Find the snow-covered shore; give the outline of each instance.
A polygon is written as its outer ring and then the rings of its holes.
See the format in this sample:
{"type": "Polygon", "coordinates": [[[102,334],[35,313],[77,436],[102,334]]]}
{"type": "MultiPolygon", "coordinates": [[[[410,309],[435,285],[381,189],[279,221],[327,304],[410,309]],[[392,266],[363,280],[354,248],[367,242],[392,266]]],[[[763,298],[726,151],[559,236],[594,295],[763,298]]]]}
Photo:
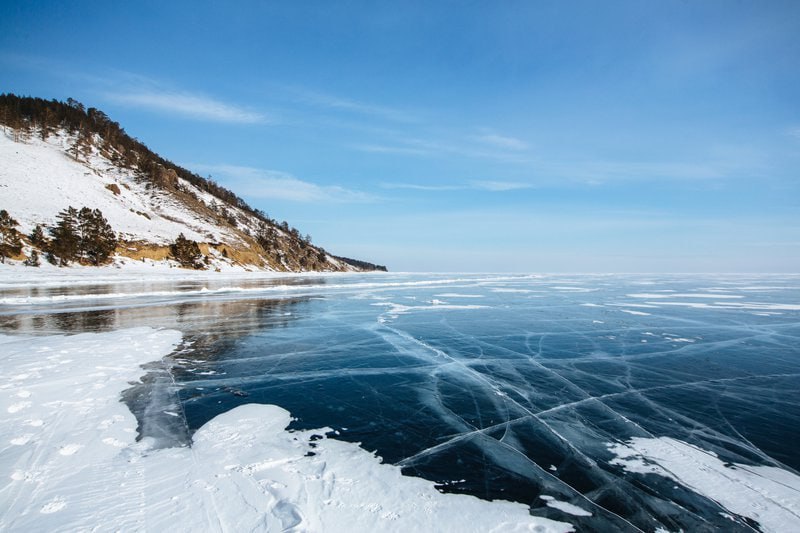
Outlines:
{"type": "MultiPolygon", "coordinates": [[[[144,262],[125,260],[124,265],[87,266],[73,265],[66,267],[58,267],[43,262],[40,267],[25,267],[18,264],[0,264],[0,288],[32,286],[40,287],[55,286],[69,286],[85,284],[100,285],[111,283],[207,280],[219,281],[230,279],[283,279],[295,277],[332,277],[365,274],[353,272],[295,272],[249,271],[241,267],[232,266],[219,272],[208,270],[193,270],[171,266],[169,261],[152,261],[144,262]]],[[[386,275],[381,272],[369,272],[368,275],[386,275]]]]}
{"type": "Polygon", "coordinates": [[[571,531],[569,524],[531,516],[527,506],[508,502],[486,502],[470,496],[439,493],[430,481],[402,476],[398,467],[383,464],[374,455],[354,445],[323,436],[327,430],[287,432],[291,414],[277,406],[244,405],[215,418],[195,433],[192,447],[157,449],[146,439],[136,443],[136,419],[120,400],[120,392],[144,373],[140,365],[170,353],[182,338],[178,331],[140,328],[103,333],[39,337],[0,336],[0,470],[5,476],[0,485],[0,531],[76,531],[80,530],[177,531],[571,531]]]}

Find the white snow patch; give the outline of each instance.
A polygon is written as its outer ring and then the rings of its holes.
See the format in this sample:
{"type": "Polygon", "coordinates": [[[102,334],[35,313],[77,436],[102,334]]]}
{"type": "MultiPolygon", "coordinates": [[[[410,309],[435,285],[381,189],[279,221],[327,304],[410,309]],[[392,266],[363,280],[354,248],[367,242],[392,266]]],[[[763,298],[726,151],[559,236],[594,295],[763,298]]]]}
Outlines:
{"type": "Polygon", "coordinates": [[[63,498],[59,498],[57,497],[45,504],[41,508],[40,513],[45,514],[50,514],[58,512],[62,510],[66,507],[66,503],[63,498]]]}
{"type": "Polygon", "coordinates": [[[609,463],[622,466],[628,472],[661,475],[682,484],[694,491],[717,502],[730,512],[748,517],[758,522],[764,530],[773,532],[800,531],[800,476],[778,467],[735,464],[728,466],[713,453],[684,442],[667,437],[653,438],[634,437],[626,443],[608,444],[610,450],[616,457],[609,463]]]}
{"type": "Polygon", "coordinates": [[[714,293],[636,293],[632,294],[627,294],[627,296],[632,298],[649,299],[687,298],[716,299],[741,299],[745,297],[741,295],[734,295],[714,293]]]}
{"type": "Polygon", "coordinates": [[[556,500],[553,496],[541,495],[540,498],[545,501],[547,506],[575,516],[592,516],[592,513],[576,505],[567,502],[556,500]]]}
{"type": "Polygon", "coordinates": [[[23,410],[32,405],[32,402],[28,401],[23,401],[21,402],[17,402],[7,407],[7,412],[13,414],[23,410]]]}
{"type": "Polygon", "coordinates": [[[561,291],[578,292],[594,292],[600,289],[592,288],[587,288],[576,286],[551,286],[550,289],[561,291]]]}
{"type": "Polygon", "coordinates": [[[462,305],[446,304],[437,300],[433,300],[429,306],[408,306],[391,302],[380,302],[371,304],[372,306],[385,307],[389,308],[386,313],[387,316],[396,316],[403,314],[422,311],[457,310],[472,310],[489,308],[488,306],[476,305],[462,305]]]}
{"type": "Polygon", "coordinates": [[[122,441],[112,437],[109,437],[102,440],[103,443],[113,447],[122,448],[126,447],[127,445],[126,443],[122,441]]]}
{"type": "Polygon", "coordinates": [[[10,444],[17,446],[22,446],[26,444],[30,441],[33,436],[32,434],[26,434],[9,440],[10,444]]]}
{"type": "Polygon", "coordinates": [[[59,453],[64,456],[68,456],[73,455],[79,451],[84,445],[74,443],[70,443],[63,446],[59,449],[59,453]]]}
{"type": "Polygon", "coordinates": [[[796,311],[800,310],[800,304],[781,303],[737,302],[715,302],[711,303],[695,302],[656,302],[660,306],[679,306],[698,309],[716,309],[739,310],[753,310],[758,311],[767,310],[790,311],[796,311]]]}
{"type": "Polygon", "coordinates": [[[519,294],[535,292],[534,291],[527,289],[504,288],[493,288],[489,291],[497,293],[521,293],[519,294]]]}

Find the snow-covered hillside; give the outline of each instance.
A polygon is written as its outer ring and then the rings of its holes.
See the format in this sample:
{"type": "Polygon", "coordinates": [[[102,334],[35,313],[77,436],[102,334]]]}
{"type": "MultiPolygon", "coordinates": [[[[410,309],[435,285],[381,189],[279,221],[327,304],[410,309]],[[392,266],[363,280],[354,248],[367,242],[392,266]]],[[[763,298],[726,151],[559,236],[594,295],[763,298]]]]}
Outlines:
{"type": "MultiPolygon", "coordinates": [[[[129,169],[121,169],[99,153],[96,147],[92,145],[90,155],[77,160],[67,153],[76,139],[62,132],[51,136],[45,141],[33,136],[21,142],[13,142],[10,132],[5,132],[0,137],[0,203],[20,224],[19,230],[27,234],[38,224],[53,225],[59,212],[70,205],[78,208],[85,206],[100,209],[111,225],[126,240],[141,240],[159,244],[171,243],[180,233],[195,241],[236,242],[242,241],[236,234],[199,215],[167,193],[148,186],[129,169]]],[[[200,191],[185,183],[199,195],[200,191]]]]}
{"type": "Polygon", "coordinates": [[[77,102],[63,103],[1,95],[5,124],[0,123],[0,206],[18,223],[16,230],[23,241],[9,253],[0,253],[0,257],[9,256],[11,265],[19,265],[35,251],[41,255],[49,250],[28,237],[38,224],[46,231],[56,225],[59,213],[69,207],[99,209],[119,239],[111,264],[124,269],[142,263],[172,268],[187,263],[177,261],[170,247],[181,234],[198,244],[202,258],[192,264],[213,270],[316,271],[360,271],[381,268],[371,264],[337,257],[314,245],[286,223],[279,223],[252,209],[233,193],[180,167],[153,153],[97,110],[86,110],[77,102]]]}

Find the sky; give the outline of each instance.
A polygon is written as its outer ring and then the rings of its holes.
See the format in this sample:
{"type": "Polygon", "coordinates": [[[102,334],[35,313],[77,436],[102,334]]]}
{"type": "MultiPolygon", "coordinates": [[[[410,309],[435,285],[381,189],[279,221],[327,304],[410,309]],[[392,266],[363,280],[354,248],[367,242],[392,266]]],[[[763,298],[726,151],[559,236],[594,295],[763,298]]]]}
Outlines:
{"type": "Polygon", "coordinates": [[[224,185],[277,220],[285,220],[331,252],[387,265],[393,271],[565,272],[800,272],[800,1],[677,1],[331,2],[115,2],[8,0],[0,3],[0,91],[63,100],[70,97],[101,110],[160,155],[224,185]]]}

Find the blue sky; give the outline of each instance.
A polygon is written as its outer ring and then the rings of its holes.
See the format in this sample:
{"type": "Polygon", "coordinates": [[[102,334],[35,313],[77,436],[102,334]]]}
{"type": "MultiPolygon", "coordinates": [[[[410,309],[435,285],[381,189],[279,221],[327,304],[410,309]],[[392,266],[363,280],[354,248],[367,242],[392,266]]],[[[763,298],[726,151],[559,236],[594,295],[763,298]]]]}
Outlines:
{"type": "Polygon", "coordinates": [[[615,2],[304,2],[44,2],[11,0],[0,4],[0,91],[58,99],[72,97],[102,110],[161,155],[222,183],[278,220],[286,220],[335,253],[382,263],[397,271],[650,272],[799,272],[800,262],[800,5],[797,1],[615,2]]]}

